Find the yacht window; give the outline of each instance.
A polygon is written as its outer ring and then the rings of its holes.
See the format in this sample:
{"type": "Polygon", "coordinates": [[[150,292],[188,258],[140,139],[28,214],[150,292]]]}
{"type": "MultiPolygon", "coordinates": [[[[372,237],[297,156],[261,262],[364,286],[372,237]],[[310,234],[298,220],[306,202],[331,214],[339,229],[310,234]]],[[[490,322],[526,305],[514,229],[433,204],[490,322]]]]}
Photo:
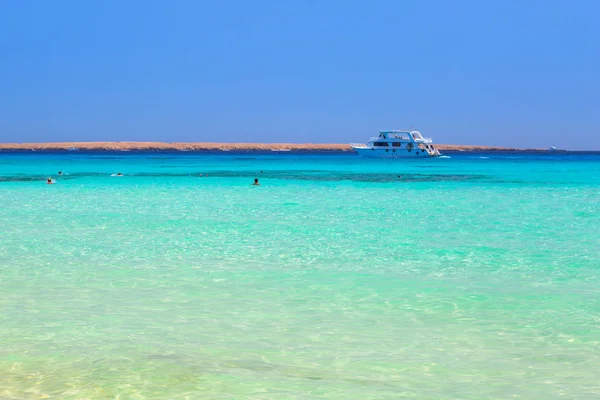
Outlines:
{"type": "Polygon", "coordinates": [[[395,147],[401,147],[401,143],[399,142],[392,142],[392,146],[395,147]]]}
{"type": "Polygon", "coordinates": [[[376,147],[388,147],[388,143],[386,142],[375,142],[372,144],[376,147]]]}

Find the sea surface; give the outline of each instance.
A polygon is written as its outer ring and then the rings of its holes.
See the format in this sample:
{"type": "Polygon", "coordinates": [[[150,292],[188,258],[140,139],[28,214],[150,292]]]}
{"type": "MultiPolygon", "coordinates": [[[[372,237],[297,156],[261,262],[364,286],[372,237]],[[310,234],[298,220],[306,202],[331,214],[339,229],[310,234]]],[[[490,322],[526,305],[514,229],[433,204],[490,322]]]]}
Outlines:
{"type": "Polygon", "coordinates": [[[238,153],[0,153],[0,399],[510,399],[600,399],[600,154],[448,153],[448,157],[428,160],[369,160],[350,154],[238,153]],[[57,181],[51,186],[44,182],[49,175],[57,181]],[[250,185],[258,177],[261,186],[250,185]]]}

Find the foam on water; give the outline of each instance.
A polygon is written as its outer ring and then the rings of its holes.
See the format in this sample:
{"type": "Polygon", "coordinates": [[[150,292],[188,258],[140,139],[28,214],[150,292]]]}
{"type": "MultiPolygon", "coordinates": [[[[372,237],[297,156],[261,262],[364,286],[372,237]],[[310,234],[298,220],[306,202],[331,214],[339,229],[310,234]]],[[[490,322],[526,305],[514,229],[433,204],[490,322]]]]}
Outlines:
{"type": "Polygon", "coordinates": [[[484,160],[454,153],[451,159],[395,161],[363,160],[347,155],[129,155],[41,155],[5,155],[0,160],[0,344],[0,398],[250,398],[255,399],[366,398],[591,398],[600,396],[599,284],[600,222],[599,212],[600,156],[490,156],[484,160]],[[121,180],[109,177],[117,170],[126,174],[121,180]],[[58,180],[56,185],[45,185],[48,175],[58,180]],[[249,186],[255,176],[261,180],[261,187],[249,186]],[[57,177],[59,169],[70,174],[57,177]]]}

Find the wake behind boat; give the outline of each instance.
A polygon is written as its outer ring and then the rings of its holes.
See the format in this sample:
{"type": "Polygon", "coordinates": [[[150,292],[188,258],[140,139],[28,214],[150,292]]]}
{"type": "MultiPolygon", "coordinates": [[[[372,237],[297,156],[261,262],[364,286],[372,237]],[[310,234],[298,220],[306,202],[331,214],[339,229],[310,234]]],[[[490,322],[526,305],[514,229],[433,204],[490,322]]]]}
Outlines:
{"type": "Polygon", "coordinates": [[[427,138],[423,138],[419,131],[389,130],[391,131],[380,131],[378,137],[374,137],[366,144],[351,143],[350,145],[353,150],[357,151],[359,155],[367,157],[390,158],[416,158],[439,157],[441,154],[438,149],[433,146],[432,139],[427,138]]]}

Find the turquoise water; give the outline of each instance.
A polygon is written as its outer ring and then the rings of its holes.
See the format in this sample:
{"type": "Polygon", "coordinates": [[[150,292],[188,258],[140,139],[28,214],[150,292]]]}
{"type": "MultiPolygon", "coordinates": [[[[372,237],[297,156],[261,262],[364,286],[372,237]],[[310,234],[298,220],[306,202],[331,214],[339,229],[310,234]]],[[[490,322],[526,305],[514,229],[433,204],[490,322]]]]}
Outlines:
{"type": "Polygon", "coordinates": [[[442,159],[393,161],[360,159],[350,155],[238,155],[102,154],[0,154],[0,399],[105,399],[368,399],[597,398],[600,394],[600,155],[505,155],[458,153],[442,159]],[[44,184],[50,174],[58,180],[53,186],[44,184]],[[258,176],[262,186],[249,185],[258,176]]]}

